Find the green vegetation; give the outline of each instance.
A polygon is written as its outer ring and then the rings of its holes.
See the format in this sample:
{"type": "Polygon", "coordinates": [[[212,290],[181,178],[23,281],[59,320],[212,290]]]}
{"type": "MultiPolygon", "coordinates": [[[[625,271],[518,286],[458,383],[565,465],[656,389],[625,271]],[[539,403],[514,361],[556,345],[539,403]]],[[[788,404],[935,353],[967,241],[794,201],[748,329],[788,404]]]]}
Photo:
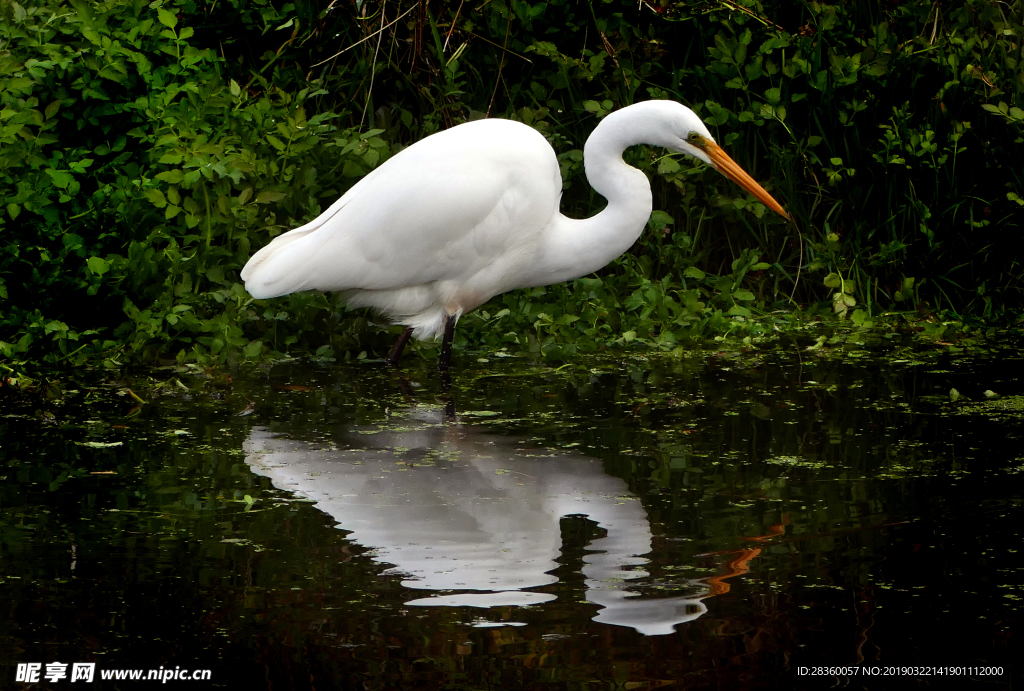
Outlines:
{"type": "Polygon", "coordinates": [[[348,310],[333,296],[306,294],[253,302],[238,281],[238,272],[252,252],[274,236],[315,216],[357,179],[404,145],[452,124],[485,115],[519,118],[544,132],[560,155],[566,182],[563,210],[571,215],[590,215],[602,205],[583,177],[581,145],[603,113],[637,100],[672,97],[698,110],[722,145],[793,213],[796,223],[786,225],[714,172],[689,159],[637,148],[628,157],[652,178],[657,212],[635,250],[599,274],[564,285],[504,295],[462,321],[459,345],[534,351],[556,360],[575,353],[631,344],[668,349],[711,335],[757,336],[798,306],[867,324],[883,310],[902,309],[1007,321],[1024,300],[1022,270],[1014,250],[1024,214],[1022,4],[973,0],[947,5],[919,0],[879,5],[734,1],[697,3],[614,0],[447,2],[272,3],[268,0],[24,0],[0,4],[0,376],[46,367],[173,360],[215,364],[293,354],[335,357],[381,356],[393,337],[364,312],[348,310]]]}

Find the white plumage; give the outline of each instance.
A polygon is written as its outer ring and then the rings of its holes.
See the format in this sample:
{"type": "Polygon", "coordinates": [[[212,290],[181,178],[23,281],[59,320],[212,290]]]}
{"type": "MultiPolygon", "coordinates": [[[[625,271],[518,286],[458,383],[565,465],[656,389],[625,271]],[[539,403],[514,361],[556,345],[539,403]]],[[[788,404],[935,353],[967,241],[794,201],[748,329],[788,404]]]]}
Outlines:
{"type": "Polygon", "coordinates": [[[584,162],[588,181],[608,202],[606,209],[588,220],[572,220],[558,213],[562,182],[555,153],[541,134],[523,123],[498,119],[473,121],[427,137],[381,164],[313,221],[278,237],[251,258],[240,274],[248,290],[255,298],[270,298],[304,290],[342,291],[350,305],[375,308],[397,323],[411,327],[416,338],[437,337],[462,314],[511,289],[556,283],[591,273],[626,251],[641,233],[652,211],[652,195],[646,175],[624,163],[621,154],[629,145],[645,143],[698,157],[753,193],[769,207],[788,218],[780,205],[723,153],[695,113],[674,101],[647,101],[621,109],[603,119],[584,146],[584,162]]]}

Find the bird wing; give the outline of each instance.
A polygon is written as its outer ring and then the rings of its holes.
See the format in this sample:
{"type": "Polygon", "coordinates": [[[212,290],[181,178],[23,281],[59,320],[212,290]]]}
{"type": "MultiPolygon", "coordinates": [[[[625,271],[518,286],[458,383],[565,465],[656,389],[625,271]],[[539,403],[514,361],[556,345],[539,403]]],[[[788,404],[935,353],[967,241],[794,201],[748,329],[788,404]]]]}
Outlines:
{"type": "Polygon", "coordinates": [[[241,273],[248,292],[261,299],[303,290],[391,290],[443,281],[467,280],[493,264],[508,260],[511,255],[526,257],[558,210],[561,182],[556,156],[541,134],[520,123],[504,120],[482,120],[455,127],[427,138],[397,154],[361,180],[314,221],[278,237],[252,257],[241,273]]]}

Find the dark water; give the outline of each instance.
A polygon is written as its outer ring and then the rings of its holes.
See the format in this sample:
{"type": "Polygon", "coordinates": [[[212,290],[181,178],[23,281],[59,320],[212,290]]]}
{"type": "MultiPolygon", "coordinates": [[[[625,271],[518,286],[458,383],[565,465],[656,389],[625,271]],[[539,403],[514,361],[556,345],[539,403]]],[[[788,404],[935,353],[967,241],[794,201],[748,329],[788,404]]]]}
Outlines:
{"type": "Polygon", "coordinates": [[[380,364],[283,364],[261,373],[222,375],[165,370],[101,384],[73,383],[44,410],[8,410],[0,425],[0,688],[17,688],[18,663],[96,662],[96,682],[42,681],[45,688],[139,688],[143,683],[100,679],[103,669],[210,670],[210,681],[177,682],[194,688],[365,689],[942,688],[1008,689],[1020,671],[1024,569],[1020,359],[1012,348],[973,358],[928,348],[850,353],[825,357],[805,351],[704,355],[686,359],[579,360],[559,369],[515,359],[460,357],[452,391],[446,395],[429,363],[408,363],[400,375],[380,364]],[[960,667],[954,679],[929,666],[960,667]],[[1001,396],[983,406],[987,388],[1001,396]]]}

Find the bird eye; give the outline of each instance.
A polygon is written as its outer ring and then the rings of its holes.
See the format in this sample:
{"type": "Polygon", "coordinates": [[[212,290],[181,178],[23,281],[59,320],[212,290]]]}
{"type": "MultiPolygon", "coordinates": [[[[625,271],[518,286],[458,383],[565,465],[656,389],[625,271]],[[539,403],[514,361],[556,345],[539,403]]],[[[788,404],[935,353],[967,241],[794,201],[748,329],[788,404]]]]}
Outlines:
{"type": "Polygon", "coordinates": [[[691,132],[688,136],[689,143],[697,144],[701,139],[701,135],[696,132],[691,132]]]}

